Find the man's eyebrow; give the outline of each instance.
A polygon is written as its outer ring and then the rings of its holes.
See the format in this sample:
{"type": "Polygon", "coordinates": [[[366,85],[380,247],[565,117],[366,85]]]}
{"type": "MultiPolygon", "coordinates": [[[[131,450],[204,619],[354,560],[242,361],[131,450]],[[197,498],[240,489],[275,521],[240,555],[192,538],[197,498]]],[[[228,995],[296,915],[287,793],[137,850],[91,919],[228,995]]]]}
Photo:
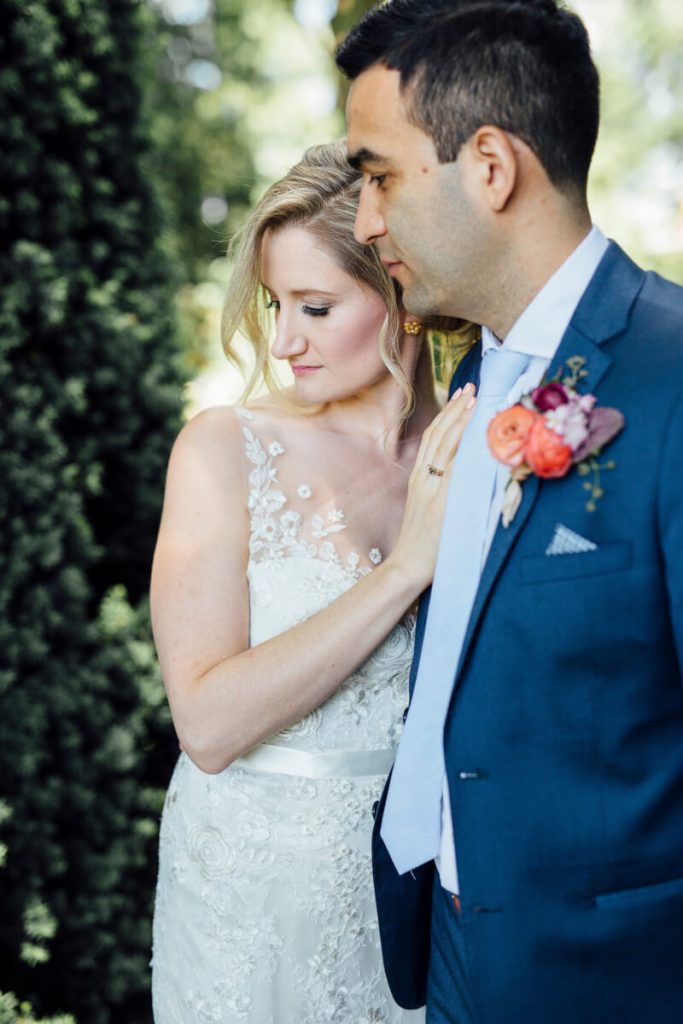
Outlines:
{"type": "Polygon", "coordinates": [[[376,164],[384,164],[387,162],[385,158],[362,146],[356,153],[348,155],[348,163],[356,170],[361,171],[365,165],[369,163],[376,164]]]}

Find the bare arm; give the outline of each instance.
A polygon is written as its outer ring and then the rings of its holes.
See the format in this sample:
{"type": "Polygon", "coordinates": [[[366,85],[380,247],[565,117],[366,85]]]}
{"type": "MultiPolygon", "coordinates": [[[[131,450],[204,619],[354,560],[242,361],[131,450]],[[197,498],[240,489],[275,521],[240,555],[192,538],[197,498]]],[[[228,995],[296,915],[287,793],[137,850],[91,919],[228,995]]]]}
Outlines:
{"type": "Polygon", "coordinates": [[[323,611],[282,634],[249,649],[249,599],[246,575],[249,528],[242,480],[240,430],[230,410],[215,410],[197,417],[180,434],[170,461],[164,510],[153,567],[151,596],[154,634],[176,729],[185,751],[204,772],[221,772],[232,760],[268,736],[296,722],[322,703],[371,654],[431,580],[449,479],[426,474],[424,464],[449,465],[471,411],[466,394],[450,402],[426,433],[411,477],[404,521],[395,549],[386,560],[323,611]]]}

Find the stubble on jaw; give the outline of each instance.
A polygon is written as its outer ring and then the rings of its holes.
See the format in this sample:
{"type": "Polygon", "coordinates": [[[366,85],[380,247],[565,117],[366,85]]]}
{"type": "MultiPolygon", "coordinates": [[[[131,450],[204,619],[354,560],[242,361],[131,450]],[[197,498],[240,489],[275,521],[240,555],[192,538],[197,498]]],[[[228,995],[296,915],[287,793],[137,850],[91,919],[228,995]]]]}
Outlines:
{"type": "Polygon", "coordinates": [[[408,239],[399,248],[405,252],[410,281],[405,291],[406,304],[417,316],[437,315],[474,320],[473,312],[480,304],[482,291],[487,290],[487,267],[489,263],[485,251],[485,230],[475,206],[466,191],[462,178],[462,169],[456,161],[449,164],[438,165],[432,193],[422,202],[416,197],[405,210],[405,218],[420,236],[419,245],[408,239]]]}

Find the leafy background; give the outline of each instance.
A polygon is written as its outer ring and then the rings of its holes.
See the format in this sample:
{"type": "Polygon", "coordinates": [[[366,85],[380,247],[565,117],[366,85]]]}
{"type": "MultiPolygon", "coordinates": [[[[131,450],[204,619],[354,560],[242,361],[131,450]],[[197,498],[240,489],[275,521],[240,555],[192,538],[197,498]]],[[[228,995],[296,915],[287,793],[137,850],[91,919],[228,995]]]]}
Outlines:
{"type": "MultiPolygon", "coordinates": [[[[334,42],[368,5],[360,0],[16,0],[0,0],[0,106],[4,139],[0,157],[0,401],[0,901],[0,1023],[149,1024],[149,951],[158,819],[177,749],[150,638],[146,590],[168,450],[184,416],[207,404],[235,400],[240,382],[219,357],[218,318],[226,276],[225,242],[264,187],[297,159],[305,146],[342,134],[344,89],[330,60],[334,42]]],[[[603,77],[603,126],[592,178],[592,202],[597,221],[642,263],[683,282],[683,64],[683,9],[664,0],[575,0],[590,27],[603,77]]]]}

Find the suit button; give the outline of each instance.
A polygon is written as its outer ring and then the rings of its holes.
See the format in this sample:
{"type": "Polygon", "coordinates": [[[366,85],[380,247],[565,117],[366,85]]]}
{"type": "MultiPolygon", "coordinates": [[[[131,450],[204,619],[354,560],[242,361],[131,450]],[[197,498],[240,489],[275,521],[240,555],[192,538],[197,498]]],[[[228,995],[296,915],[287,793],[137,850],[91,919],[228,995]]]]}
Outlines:
{"type": "Polygon", "coordinates": [[[410,708],[406,707],[403,712],[402,721],[403,719],[403,724],[405,725],[409,710],[409,709],[410,708]]]}
{"type": "Polygon", "coordinates": [[[482,780],[486,778],[486,773],[478,770],[461,770],[458,774],[458,778],[462,781],[482,780]]]}
{"type": "Polygon", "coordinates": [[[376,819],[377,814],[379,806],[379,801],[377,800],[372,804],[372,808],[371,811],[373,819],[376,819]]]}

